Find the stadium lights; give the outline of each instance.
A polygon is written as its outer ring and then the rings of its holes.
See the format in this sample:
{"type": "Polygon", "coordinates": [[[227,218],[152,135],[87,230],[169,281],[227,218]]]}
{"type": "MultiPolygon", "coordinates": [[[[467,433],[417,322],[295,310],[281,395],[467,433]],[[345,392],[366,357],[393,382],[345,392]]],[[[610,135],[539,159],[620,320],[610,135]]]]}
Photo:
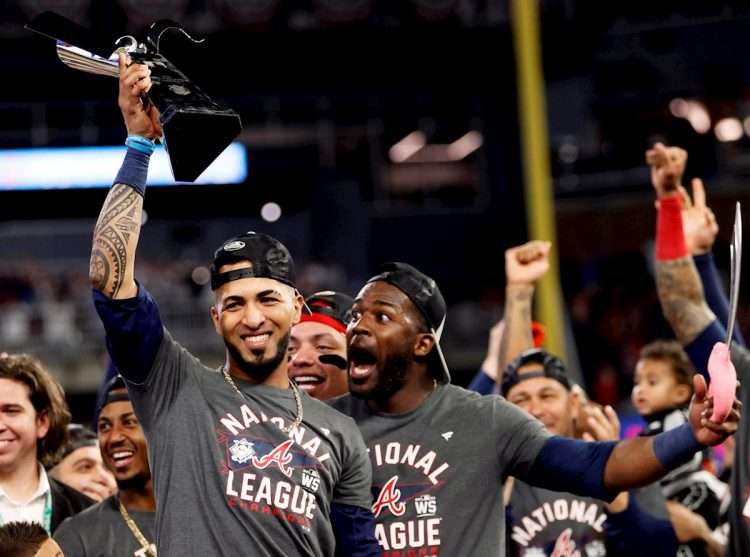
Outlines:
{"type": "Polygon", "coordinates": [[[473,130],[468,132],[450,144],[427,144],[425,134],[419,131],[413,132],[392,146],[389,152],[390,160],[395,163],[430,163],[453,162],[462,160],[481,147],[483,143],[483,137],[481,133],[473,130]]]}
{"type": "Polygon", "coordinates": [[[722,142],[729,142],[741,139],[743,132],[742,124],[738,118],[731,117],[721,119],[717,122],[714,128],[714,132],[718,140],[722,142]]]}

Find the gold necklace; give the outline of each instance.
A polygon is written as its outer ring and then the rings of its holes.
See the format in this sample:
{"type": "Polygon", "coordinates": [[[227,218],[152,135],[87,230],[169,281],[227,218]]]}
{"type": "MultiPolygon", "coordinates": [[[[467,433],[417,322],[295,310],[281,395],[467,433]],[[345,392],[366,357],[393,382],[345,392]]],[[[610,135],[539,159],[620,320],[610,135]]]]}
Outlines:
{"type": "MultiPolygon", "coordinates": [[[[293,380],[288,380],[292,390],[296,405],[296,416],[293,422],[288,426],[279,428],[285,433],[289,434],[301,424],[303,420],[303,408],[301,399],[297,385],[293,380]]],[[[225,380],[242,399],[246,402],[248,402],[244,394],[239,389],[229,373],[226,364],[222,368],[222,374],[225,380]]]]}
{"type": "Polygon", "coordinates": [[[127,510],[118,498],[119,511],[129,529],[140,544],[146,555],[150,557],[157,557],[155,550],[152,550],[152,545],[148,541],[129,514],[127,510]]]}

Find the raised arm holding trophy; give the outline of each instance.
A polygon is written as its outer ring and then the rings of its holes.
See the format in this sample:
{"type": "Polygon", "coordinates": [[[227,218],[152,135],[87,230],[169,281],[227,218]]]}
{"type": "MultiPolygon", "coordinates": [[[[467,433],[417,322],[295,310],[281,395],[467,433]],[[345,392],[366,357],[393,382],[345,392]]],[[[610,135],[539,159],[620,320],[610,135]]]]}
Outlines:
{"type": "Polygon", "coordinates": [[[142,99],[144,110],[154,114],[159,124],[159,133],[150,138],[165,143],[175,181],[194,181],[226,148],[242,129],[240,118],[236,112],[217,103],[202,91],[170,61],[160,53],[160,42],[166,31],[177,30],[193,42],[203,42],[194,39],[177,23],[167,20],[161,20],[150,25],[140,40],[128,34],[112,42],[53,12],[44,12],[27,24],[26,28],[56,40],[57,56],[70,68],[100,75],[118,77],[123,68],[135,63],[147,67],[150,81],[142,99]],[[118,60],[121,52],[127,55],[125,62],[118,60]]]}

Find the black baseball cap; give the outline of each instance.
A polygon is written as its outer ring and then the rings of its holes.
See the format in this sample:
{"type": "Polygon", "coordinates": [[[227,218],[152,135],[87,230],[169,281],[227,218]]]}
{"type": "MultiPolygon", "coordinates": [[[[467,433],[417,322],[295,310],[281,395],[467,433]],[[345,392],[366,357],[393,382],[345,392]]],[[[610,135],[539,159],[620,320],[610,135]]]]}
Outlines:
{"type": "Polygon", "coordinates": [[[539,348],[533,348],[523,352],[509,364],[504,370],[501,387],[501,395],[506,396],[513,386],[525,380],[540,377],[546,377],[556,380],[562,384],[567,390],[571,390],[573,384],[568,377],[566,366],[559,358],[548,352],[539,348]],[[519,369],[530,363],[536,363],[541,365],[544,369],[536,371],[525,371],[519,374],[519,369]]]}
{"type": "Polygon", "coordinates": [[[380,273],[371,278],[366,282],[384,281],[394,286],[403,292],[414,304],[423,316],[431,333],[435,338],[435,349],[432,354],[443,373],[441,381],[447,383],[451,381],[450,373],[439,343],[444,326],[447,313],[446,303],[435,281],[409,264],[398,262],[390,262],[382,265],[380,273]]]}
{"type": "Polygon", "coordinates": [[[82,447],[96,447],[98,444],[97,435],[89,428],[77,423],[71,423],[67,425],[68,441],[59,456],[57,463],[61,462],[65,458],[73,452],[82,447]]]}
{"type": "Polygon", "coordinates": [[[348,324],[351,320],[351,309],[354,302],[353,298],[343,293],[331,291],[323,291],[310,295],[305,301],[305,305],[300,318],[300,322],[305,322],[310,321],[322,323],[331,327],[339,332],[344,333],[348,324]]]}
{"type": "Polygon", "coordinates": [[[101,407],[102,409],[107,405],[114,402],[123,401],[130,401],[129,393],[112,393],[112,391],[117,390],[126,389],[126,385],[122,376],[116,375],[108,381],[104,388],[104,399],[101,407]]]}
{"type": "Polygon", "coordinates": [[[266,234],[249,231],[244,234],[228,239],[216,250],[210,270],[211,274],[211,289],[215,290],[224,284],[231,281],[249,277],[266,278],[274,279],[295,288],[295,272],[293,260],[287,248],[278,240],[266,234]],[[241,261],[248,261],[251,266],[222,273],[218,270],[224,265],[241,261]]]}

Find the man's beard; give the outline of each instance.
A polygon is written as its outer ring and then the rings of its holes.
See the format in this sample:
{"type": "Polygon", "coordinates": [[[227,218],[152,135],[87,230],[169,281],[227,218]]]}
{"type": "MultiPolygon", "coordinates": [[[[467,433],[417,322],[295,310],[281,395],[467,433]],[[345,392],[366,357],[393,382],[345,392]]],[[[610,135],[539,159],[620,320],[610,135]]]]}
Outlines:
{"type": "Polygon", "coordinates": [[[279,341],[276,346],[276,354],[271,358],[264,361],[256,362],[249,362],[244,359],[237,347],[232,344],[224,337],[224,341],[228,351],[232,359],[240,370],[258,382],[264,381],[287,357],[288,345],[290,340],[291,330],[289,330],[279,341]]]}
{"type": "Polygon", "coordinates": [[[352,395],[358,398],[380,402],[385,402],[401,389],[407,383],[407,371],[410,361],[410,355],[404,354],[394,354],[388,356],[383,364],[382,368],[378,372],[377,385],[367,392],[359,392],[354,389],[350,389],[352,395]]]}
{"type": "Polygon", "coordinates": [[[150,471],[146,471],[136,474],[130,478],[122,479],[114,478],[119,490],[128,490],[141,491],[145,489],[151,477],[150,471]]]}

